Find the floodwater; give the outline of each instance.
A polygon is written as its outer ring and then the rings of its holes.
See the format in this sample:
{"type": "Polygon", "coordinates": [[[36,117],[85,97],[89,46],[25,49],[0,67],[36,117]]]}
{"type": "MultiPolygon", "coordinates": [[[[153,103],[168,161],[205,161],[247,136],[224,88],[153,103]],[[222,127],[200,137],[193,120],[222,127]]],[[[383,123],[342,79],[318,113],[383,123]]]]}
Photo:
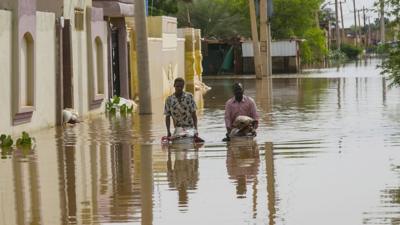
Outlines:
{"type": "Polygon", "coordinates": [[[15,151],[9,152],[2,151],[0,162],[0,225],[27,224],[281,224],[305,225],[337,224],[400,224],[400,89],[387,87],[388,83],[379,75],[375,59],[365,62],[351,63],[339,68],[306,71],[303,75],[277,76],[272,83],[250,80],[243,80],[247,95],[255,98],[260,115],[260,127],[255,141],[245,141],[226,144],[221,141],[225,133],[223,118],[225,101],[230,97],[230,86],[234,80],[205,80],[213,89],[203,96],[197,95],[199,110],[199,134],[207,142],[202,146],[177,145],[166,147],[161,146],[160,139],[165,133],[163,115],[121,117],[109,118],[104,115],[64,129],[56,128],[33,133],[36,140],[35,150],[29,152],[15,151]]]}

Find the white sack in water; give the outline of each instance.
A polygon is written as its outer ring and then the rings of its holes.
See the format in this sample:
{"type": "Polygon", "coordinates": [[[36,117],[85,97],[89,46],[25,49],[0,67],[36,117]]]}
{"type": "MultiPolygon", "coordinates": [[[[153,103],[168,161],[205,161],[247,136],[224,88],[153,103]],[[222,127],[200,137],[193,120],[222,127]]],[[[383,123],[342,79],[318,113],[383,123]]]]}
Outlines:
{"type": "Polygon", "coordinates": [[[72,109],[68,108],[63,110],[63,123],[78,123],[79,121],[79,114],[72,109]]]}

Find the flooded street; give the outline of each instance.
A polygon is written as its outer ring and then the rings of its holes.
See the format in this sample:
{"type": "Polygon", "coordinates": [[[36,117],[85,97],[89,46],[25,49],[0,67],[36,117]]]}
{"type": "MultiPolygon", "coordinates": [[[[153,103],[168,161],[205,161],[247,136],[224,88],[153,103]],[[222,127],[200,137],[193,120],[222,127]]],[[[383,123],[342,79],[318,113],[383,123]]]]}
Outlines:
{"type": "Polygon", "coordinates": [[[132,115],[126,118],[110,118],[104,115],[64,129],[57,128],[31,133],[36,139],[36,148],[31,152],[3,152],[0,161],[0,225],[45,224],[287,224],[293,225],[350,224],[400,224],[400,88],[387,88],[387,83],[376,68],[377,60],[365,62],[351,63],[343,67],[308,71],[299,76],[276,76],[271,84],[250,79],[242,80],[246,94],[255,99],[260,115],[260,126],[255,141],[225,143],[221,141],[225,134],[224,117],[224,103],[231,95],[232,80],[204,80],[212,89],[202,97],[197,95],[199,110],[199,134],[207,142],[201,146],[174,145],[167,147],[160,145],[160,138],[166,134],[163,115],[159,112],[151,116],[132,115]]]}

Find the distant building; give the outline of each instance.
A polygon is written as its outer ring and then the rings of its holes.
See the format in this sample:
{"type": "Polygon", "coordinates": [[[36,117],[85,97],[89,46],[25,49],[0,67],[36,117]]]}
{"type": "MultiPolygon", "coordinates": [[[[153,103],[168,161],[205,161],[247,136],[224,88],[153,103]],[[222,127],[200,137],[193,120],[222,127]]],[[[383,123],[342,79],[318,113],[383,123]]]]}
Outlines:
{"type": "MultiPolygon", "coordinates": [[[[230,74],[236,74],[240,75],[245,74],[255,74],[254,61],[253,45],[251,41],[239,40],[230,41],[210,40],[203,40],[203,57],[204,55],[203,66],[205,75],[230,74]]],[[[272,72],[276,74],[279,73],[296,73],[300,71],[300,53],[299,48],[300,40],[277,40],[272,42],[271,46],[272,64],[272,72]]]]}

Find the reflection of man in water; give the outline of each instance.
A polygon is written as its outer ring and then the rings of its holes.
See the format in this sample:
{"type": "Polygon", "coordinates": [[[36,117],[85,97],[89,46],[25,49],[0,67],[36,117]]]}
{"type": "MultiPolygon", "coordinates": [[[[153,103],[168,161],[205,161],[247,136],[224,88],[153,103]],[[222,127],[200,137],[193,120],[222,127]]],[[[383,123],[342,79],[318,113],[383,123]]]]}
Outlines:
{"type": "Polygon", "coordinates": [[[168,172],[167,172],[169,187],[177,189],[179,196],[179,205],[186,206],[188,202],[188,190],[196,190],[199,177],[198,166],[199,168],[198,155],[197,150],[174,149],[168,148],[168,157],[167,166],[168,172]],[[171,154],[174,154],[174,160],[172,160],[171,154]]]}
{"type": "Polygon", "coordinates": [[[247,191],[247,184],[253,182],[256,177],[258,173],[260,160],[259,157],[259,151],[256,143],[252,141],[252,142],[239,143],[239,142],[232,143],[232,142],[228,144],[228,147],[226,163],[228,174],[230,179],[236,180],[236,192],[239,197],[244,197],[247,191]]]}
{"type": "MultiPolygon", "coordinates": [[[[226,102],[225,109],[225,123],[227,131],[227,136],[229,135],[233,127],[233,123],[238,116],[246,116],[250,117],[255,120],[254,129],[257,129],[258,125],[258,120],[259,118],[254,100],[250,97],[244,95],[244,89],[242,83],[235,83],[233,86],[233,92],[234,96],[226,102]]],[[[227,138],[223,140],[228,140],[227,138]]]]}

